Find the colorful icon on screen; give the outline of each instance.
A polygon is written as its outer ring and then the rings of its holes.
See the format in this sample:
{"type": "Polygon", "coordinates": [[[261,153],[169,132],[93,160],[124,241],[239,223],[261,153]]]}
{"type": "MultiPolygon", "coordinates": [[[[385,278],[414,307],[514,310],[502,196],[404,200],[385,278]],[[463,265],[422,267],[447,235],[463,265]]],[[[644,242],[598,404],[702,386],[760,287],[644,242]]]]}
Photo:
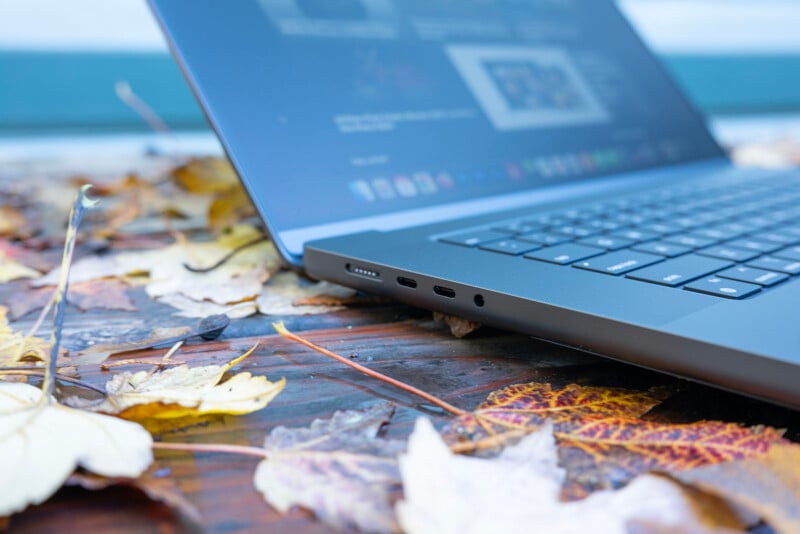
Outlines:
{"type": "Polygon", "coordinates": [[[438,189],[431,174],[427,172],[417,172],[413,174],[413,179],[420,193],[424,195],[428,195],[435,194],[438,189]]]}
{"type": "Polygon", "coordinates": [[[391,183],[387,178],[380,177],[372,180],[371,185],[374,190],[377,197],[383,200],[387,200],[395,198],[397,195],[391,183]]]}
{"type": "Polygon", "coordinates": [[[404,175],[399,175],[394,177],[394,185],[397,191],[401,196],[406,197],[412,197],[418,194],[416,187],[412,181],[408,176],[404,175]]]}
{"type": "Polygon", "coordinates": [[[355,197],[361,201],[366,202],[373,202],[375,199],[375,195],[367,182],[363,180],[357,180],[349,183],[349,187],[351,192],[355,197]]]}

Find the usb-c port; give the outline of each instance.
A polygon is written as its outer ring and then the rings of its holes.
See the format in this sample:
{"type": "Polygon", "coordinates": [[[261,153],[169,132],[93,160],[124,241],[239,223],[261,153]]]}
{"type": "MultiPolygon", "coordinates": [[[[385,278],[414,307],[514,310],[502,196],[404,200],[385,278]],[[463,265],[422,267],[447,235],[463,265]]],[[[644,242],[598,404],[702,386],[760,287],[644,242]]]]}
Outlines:
{"type": "Polygon", "coordinates": [[[435,293],[441,296],[448,298],[455,298],[456,294],[454,289],[436,285],[433,289],[435,293]]]}
{"type": "Polygon", "coordinates": [[[413,279],[408,278],[404,277],[397,277],[397,283],[402,286],[414,289],[418,286],[417,282],[413,279]]]}

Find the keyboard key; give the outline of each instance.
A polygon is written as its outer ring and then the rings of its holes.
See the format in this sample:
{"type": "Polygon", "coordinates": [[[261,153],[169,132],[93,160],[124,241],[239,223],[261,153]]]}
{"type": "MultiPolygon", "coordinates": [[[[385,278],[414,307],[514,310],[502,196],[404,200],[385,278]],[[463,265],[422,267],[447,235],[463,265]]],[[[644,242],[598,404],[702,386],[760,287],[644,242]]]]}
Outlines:
{"type": "Polygon", "coordinates": [[[615,237],[619,237],[639,242],[654,240],[660,236],[654,233],[641,230],[633,229],[628,228],[623,230],[617,231],[612,234],[615,237]]]}
{"type": "Polygon", "coordinates": [[[487,230],[477,230],[470,232],[466,232],[441,238],[440,237],[439,241],[452,244],[469,247],[473,247],[508,237],[509,236],[505,233],[496,232],[487,230]]]}
{"type": "Polygon", "coordinates": [[[510,239],[496,241],[478,247],[483,250],[510,255],[519,255],[541,248],[541,246],[536,244],[510,239]]]}
{"type": "Polygon", "coordinates": [[[760,252],[732,247],[724,245],[720,245],[696,251],[697,254],[716,258],[741,262],[750,260],[760,255],[760,252]]]}
{"type": "Polygon", "coordinates": [[[574,264],[573,267],[589,270],[606,274],[619,275],[665,260],[663,257],[626,250],[609,253],[586,260],[582,260],[574,264]]]}
{"type": "Polygon", "coordinates": [[[718,241],[734,239],[742,235],[742,232],[736,232],[720,227],[713,227],[706,229],[696,229],[693,233],[699,236],[714,239],[718,241]]]}
{"type": "Polygon", "coordinates": [[[627,278],[674,287],[684,284],[690,281],[729,267],[733,265],[731,262],[694,255],[689,255],[673,259],[627,274],[627,278]]]}
{"type": "Polygon", "coordinates": [[[651,254],[655,254],[671,258],[683,255],[691,252],[691,248],[661,241],[650,241],[652,242],[642,243],[637,245],[632,249],[634,250],[651,254]]]}
{"type": "Polygon", "coordinates": [[[785,273],[791,275],[795,275],[800,274],[800,261],[783,259],[775,257],[761,257],[761,258],[748,262],[747,265],[756,268],[785,273]]]}
{"type": "Polygon", "coordinates": [[[617,222],[605,219],[595,219],[593,220],[584,222],[584,225],[593,228],[603,231],[613,231],[619,229],[623,225],[617,222]]]}
{"type": "Polygon", "coordinates": [[[716,274],[717,276],[768,287],[784,281],[790,277],[785,274],[744,266],[736,266],[716,274]]]}
{"type": "Polygon", "coordinates": [[[524,256],[526,258],[564,265],[602,254],[602,250],[595,248],[570,243],[554,246],[545,248],[529,253],[524,256]]]}
{"type": "Polygon", "coordinates": [[[796,247],[790,247],[776,252],[772,255],[781,258],[793,260],[800,261],[800,246],[794,246],[796,247]]]}
{"type": "Polygon", "coordinates": [[[601,233],[599,229],[584,226],[568,225],[562,225],[564,226],[554,227],[552,230],[557,233],[579,238],[592,236],[601,233]]]}
{"type": "Polygon", "coordinates": [[[494,226],[490,229],[493,231],[511,234],[523,234],[532,233],[543,229],[543,226],[520,222],[512,222],[494,226]]]}
{"type": "Polygon", "coordinates": [[[571,238],[564,235],[545,232],[538,232],[530,234],[516,236],[516,239],[537,244],[551,246],[567,242],[572,240],[571,238]]]}
{"type": "Polygon", "coordinates": [[[760,291],[761,286],[731,280],[717,277],[711,277],[691,283],[684,288],[688,290],[730,299],[739,299],[744,298],[760,291]]]}
{"type": "Polygon", "coordinates": [[[777,231],[775,232],[765,232],[751,235],[750,238],[760,241],[777,244],[784,246],[796,244],[800,240],[800,236],[794,236],[777,231]]]}
{"type": "Polygon", "coordinates": [[[578,241],[578,243],[607,250],[617,250],[628,247],[635,242],[627,239],[608,236],[595,236],[593,237],[585,238],[578,241]]]}
{"type": "Polygon", "coordinates": [[[780,249],[783,245],[772,243],[770,243],[753,239],[745,238],[727,242],[725,244],[729,246],[751,250],[763,253],[770,253],[780,249]]]}
{"type": "Polygon", "coordinates": [[[718,241],[717,240],[692,234],[681,234],[665,237],[664,241],[682,246],[694,248],[704,248],[714,244],[718,241]]]}
{"type": "Polygon", "coordinates": [[[677,233],[683,229],[667,222],[659,222],[657,223],[644,224],[638,227],[639,229],[656,234],[663,235],[677,233]]]}

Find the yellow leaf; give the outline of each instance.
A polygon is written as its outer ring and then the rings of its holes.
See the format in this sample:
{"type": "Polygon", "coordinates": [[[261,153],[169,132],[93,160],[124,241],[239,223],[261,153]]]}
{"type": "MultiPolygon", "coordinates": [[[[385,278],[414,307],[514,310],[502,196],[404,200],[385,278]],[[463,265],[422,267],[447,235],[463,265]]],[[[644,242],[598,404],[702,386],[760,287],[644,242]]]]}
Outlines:
{"type": "Polygon", "coordinates": [[[175,169],[173,175],[179,185],[189,192],[198,194],[211,193],[221,193],[239,185],[238,177],[227,159],[211,157],[194,158],[184,165],[175,169]]]}
{"type": "Polygon", "coordinates": [[[48,357],[48,353],[50,349],[50,343],[42,338],[30,336],[14,331],[8,323],[7,316],[7,308],[0,305],[0,365],[12,365],[25,357],[32,357],[40,360],[44,360],[48,357]]]}
{"type": "Polygon", "coordinates": [[[164,420],[179,421],[180,427],[191,423],[193,418],[198,419],[217,414],[241,415],[263,409],[285,387],[285,379],[272,383],[263,376],[254,376],[248,372],[238,373],[221,383],[225,373],[255,351],[256,345],[245,354],[225,365],[211,365],[191,368],[185,364],[155,373],[144,371],[134,373],[126,372],[115,375],[105,386],[108,396],[104,403],[92,405],[80,399],[69,399],[69,404],[97,412],[111,414],[143,424],[146,428],[162,430],[170,424],[164,420]]]}
{"type": "Polygon", "coordinates": [[[59,489],[70,474],[79,466],[98,474],[109,476],[136,477],[152,463],[152,437],[140,425],[112,417],[75,410],[55,403],[41,404],[41,390],[26,384],[0,382],[0,497],[0,516],[5,516],[23,509],[29,505],[43,502],[59,489]]]}
{"type": "Polygon", "coordinates": [[[5,283],[9,281],[24,278],[36,278],[40,276],[39,272],[23,265],[10,258],[4,253],[0,251],[0,283],[5,283]]]}

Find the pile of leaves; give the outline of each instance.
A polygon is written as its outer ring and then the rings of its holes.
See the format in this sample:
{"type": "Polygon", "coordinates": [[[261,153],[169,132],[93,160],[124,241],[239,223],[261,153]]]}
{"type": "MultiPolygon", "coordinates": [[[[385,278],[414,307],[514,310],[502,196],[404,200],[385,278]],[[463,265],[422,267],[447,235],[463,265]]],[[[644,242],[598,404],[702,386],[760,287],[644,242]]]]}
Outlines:
{"type": "MultiPolygon", "coordinates": [[[[663,400],[665,393],[572,385],[557,389],[539,382],[512,385],[490,394],[486,401],[468,411],[297,336],[278,322],[277,333],[359,371],[368,380],[381,380],[442,409],[447,415],[436,421],[420,418],[408,440],[384,439],[381,428],[391,423],[394,406],[383,401],[323,416],[304,428],[272,428],[260,446],[160,442],[153,439],[163,432],[213,420],[220,415],[243,416],[266,408],[286,384],[236,369],[257,347],[215,365],[193,366],[174,361],[187,335],[215,336],[227,326],[227,318],[206,322],[191,332],[172,333],[174,343],[159,363],[134,371],[113,372],[102,389],[82,381],[74,374],[75,357],[60,350],[61,328],[67,303],[85,307],[103,293],[108,307],[135,308],[123,288],[143,285],[148,295],[187,315],[271,313],[282,315],[328,311],[346,305],[354,294],[338,286],[305,283],[292,273],[280,271],[275,252],[252,225],[238,219],[250,213],[238,203],[232,181],[210,160],[195,162],[175,172],[176,182],[188,191],[212,195],[219,231],[214,240],[194,241],[177,232],[173,242],[152,250],[86,256],[72,263],[81,217],[91,204],[82,189],[73,208],[60,269],[48,269],[20,235],[7,243],[2,270],[7,280],[28,279],[31,285],[20,293],[20,303],[0,312],[0,455],[0,519],[47,499],[65,483],[98,489],[119,483],[135,486],[199,522],[202,518],[174,487],[166,488],[149,473],[156,452],[163,450],[249,455],[261,459],[253,474],[253,487],[279,512],[302,506],[332,528],[378,532],[476,532],[518,530],[522,524],[547,532],[734,532],[763,523],[780,533],[800,532],[800,446],[787,441],[780,429],[715,421],[671,424],[647,417],[663,400]],[[40,319],[29,333],[16,332],[7,319],[42,309],[40,319]],[[84,388],[86,395],[59,396],[57,379],[84,388]],[[49,341],[34,335],[52,309],[53,328],[49,341]],[[33,376],[41,379],[41,388],[25,382],[33,376]],[[215,268],[209,258],[228,259],[215,268]],[[203,173],[223,176],[217,182],[203,173]]],[[[80,363],[103,366],[108,355],[131,347],[94,348],[93,357],[80,363]]],[[[146,191],[131,177],[102,191],[146,191]]],[[[135,221],[120,208],[115,220],[135,221]]],[[[465,332],[477,325],[458,325],[465,332]]]]}

